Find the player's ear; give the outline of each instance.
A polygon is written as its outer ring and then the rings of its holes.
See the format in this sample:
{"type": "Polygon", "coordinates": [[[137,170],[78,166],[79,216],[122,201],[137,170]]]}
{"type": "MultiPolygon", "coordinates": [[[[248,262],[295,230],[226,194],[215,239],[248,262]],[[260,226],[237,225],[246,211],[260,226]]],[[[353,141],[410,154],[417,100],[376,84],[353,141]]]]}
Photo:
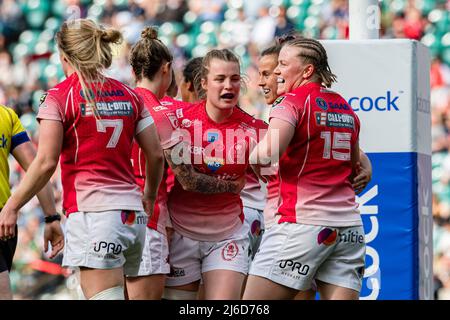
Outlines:
{"type": "Polygon", "coordinates": [[[315,68],[314,65],[310,64],[308,64],[305,68],[303,72],[303,78],[307,79],[311,77],[314,73],[315,72],[315,68]]]}
{"type": "Polygon", "coordinates": [[[204,78],[202,78],[201,81],[201,85],[204,90],[207,91],[207,80],[204,78]]]}
{"type": "Polygon", "coordinates": [[[171,72],[171,68],[172,62],[165,62],[167,63],[163,64],[163,71],[164,73],[168,73],[171,72]]]}

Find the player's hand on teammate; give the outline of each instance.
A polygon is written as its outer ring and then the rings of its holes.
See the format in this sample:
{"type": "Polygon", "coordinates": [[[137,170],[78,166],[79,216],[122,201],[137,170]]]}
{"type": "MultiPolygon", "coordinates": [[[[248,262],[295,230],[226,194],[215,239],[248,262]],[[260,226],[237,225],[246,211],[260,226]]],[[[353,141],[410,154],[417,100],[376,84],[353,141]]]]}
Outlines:
{"type": "Polygon", "coordinates": [[[14,237],[15,235],[15,227],[17,222],[18,216],[18,211],[9,209],[5,206],[0,213],[0,240],[1,240],[5,241],[14,237]]]}
{"type": "Polygon", "coordinates": [[[371,170],[366,169],[362,167],[360,162],[358,162],[357,165],[357,171],[356,169],[357,174],[355,178],[353,180],[352,186],[355,191],[356,194],[358,194],[362,192],[362,191],[368,184],[371,180],[372,174],[371,170]]]}
{"type": "Polygon", "coordinates": [[[155,201],[156,203],[156,197],[151,196],[147,193],[149,192],[144,192],[142,199],[144,210],[150,219],[154,211],[155,201]]]}
{"type": "Polygon", "coordinates": [[[59,221],[54,221],[50,223],[45,223],[44,236],[44,252],[48,252],[48,245],[50,241],[51,247],[51,252],[48,258],[53,259],[64,247],[64,235],[59,221]]]}

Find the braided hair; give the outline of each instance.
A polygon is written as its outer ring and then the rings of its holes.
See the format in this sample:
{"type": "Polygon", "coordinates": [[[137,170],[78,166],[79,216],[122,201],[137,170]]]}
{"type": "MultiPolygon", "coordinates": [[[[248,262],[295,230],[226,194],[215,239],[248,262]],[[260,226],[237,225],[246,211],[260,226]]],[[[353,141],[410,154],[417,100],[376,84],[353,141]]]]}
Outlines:
{"type": "Polygon", "coordinates": [[[333,74],[329,66],[327,54],[325,49],[320,42],[314,39],[299,37],[287,41],[283,43],[283,46],[289,46],[296,47],[300,49],[299,57],[302,58],[304,63],[313,65],[315,69],[315,72],[319,77],[322,83],[327,87],[331,87],[332,83],[337,82],[337,78],[335,74],[333,74]]]}

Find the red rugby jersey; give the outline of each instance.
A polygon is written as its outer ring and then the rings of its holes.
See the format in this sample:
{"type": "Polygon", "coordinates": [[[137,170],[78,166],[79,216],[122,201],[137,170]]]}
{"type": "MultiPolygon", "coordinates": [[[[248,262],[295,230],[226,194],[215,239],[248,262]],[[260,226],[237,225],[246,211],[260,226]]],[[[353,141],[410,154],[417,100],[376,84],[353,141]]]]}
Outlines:
{"type": "Polygon", "coordinates": [[[136,132],[153,123],[152,118],[132,89],[114,79],[106,78],[104,83],[90,93],[95,94],[96,106],[101,120],[96,120],[92,109],[85,99],[86,94],[82,90],[77,74],[74,73],[65,80],[47,92],[38,112],[38,119],[61,121],[64,129],[64,136],[60,160],[63,191],[63,209],[68,214],[79,211],[91,212],[113,210],[143,210],[140,190],[135,181],[130,160],[132,144],[136,132]]]}
{"type": "MultiPolygon", "coordinates": [[[[174,130],[177,126],[169,120],[165,113],[172,110],[173,106],[169,106],[160,102],[158,98],[149,90],[144,88],[139,87],[134,90],[143,101],[147,109],[153,117],[163,149],[167,149],[179,142],[179,136],[176,130],[174,130]]],[[[169,216],[167,208],[167,179],[168,173],[167,168],[165,168],[162,180],[158,190],[157,200],[156,201],[153,214],[148,221],[147,226],[165,235],[166,231],[167,220],[169,216]]],[[[132,154],[132,162],[137,183],[143,192],[145,182],[145,157],[141,149],[138,144],[134,142],[132,154]]]]}
{"type": "Polygon", "coordinates": [[[278,98],[272,108],[269,119],[276,118],[289,122],[295,129],[295,133],[285,153],[281,158],[279,163],[280,193],[281,200],[277,211],[281,216],[278,223],[286,222],[333,226],[353,226],[362,224],[355,200],[355,194],[349,179],[352,171],[351,158],[351,152],[358,139],[360,128],[359,119],[345,100],[338,94],[327,89],[316,83],[309,83],[294,90],[278,98]]]}
{"type": "MultiPolygon", "coordinates": [[[[227,180],[235,180],[245,175],[248,167],[248,160],[250,139],[258,140],[259,127],[263,126],[262,121],[258,120],[247,114],[239,108],[235,107],[231,116],[222,123],[217,123],[211,120],[206,111],[206,105],[203,101],[186,108],[177,109],[173,112],[184,135],[184,141],[189,143],[190,160],[196,170],[208,175],[227,180]]],[[[173,227],[181,234],[190,238],[202,241],[219,241],[225,239],[241,227],[243,221],[242,202],[239,194],[230,193],[212,194],[207,194],[185,191],[176,179],[175,184],[169,195],[168,206],[173,227]]]]}

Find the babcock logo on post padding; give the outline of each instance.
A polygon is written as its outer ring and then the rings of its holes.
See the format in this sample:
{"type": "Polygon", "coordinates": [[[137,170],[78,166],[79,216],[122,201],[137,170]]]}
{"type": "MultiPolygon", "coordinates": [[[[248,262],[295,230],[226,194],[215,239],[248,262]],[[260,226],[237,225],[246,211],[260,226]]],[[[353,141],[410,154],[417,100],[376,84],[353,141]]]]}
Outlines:
{"type": "MultiPolygon", "coordinates": [[[[363,97],[352,97],[348,99],[348,102],[355,112],[356,111],[368,112],[371,111],[399,111],[398,103],[399,95],[396,95],[391,91],[387,91],[384,95],[376,97],[371,97],[367,96],[363,97]]],[[[399,91],[399,94],[403,94],[403,91],[399,91]]]]}

